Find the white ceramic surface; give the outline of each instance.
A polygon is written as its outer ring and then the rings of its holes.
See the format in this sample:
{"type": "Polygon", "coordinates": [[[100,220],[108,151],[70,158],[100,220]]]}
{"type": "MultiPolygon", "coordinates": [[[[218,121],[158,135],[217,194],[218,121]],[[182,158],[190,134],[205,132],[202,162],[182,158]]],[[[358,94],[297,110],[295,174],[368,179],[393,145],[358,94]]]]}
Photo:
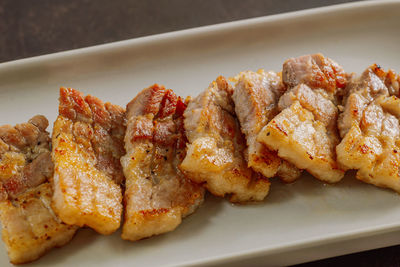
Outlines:
{"type": "MultiPolygon", "coordinates": [[[[377,1],[347,4],[247,20],[158,35],[93,47],[0,64],[0,124],[24,122],[34,114],[44,114],[53,122],[57,115],[58,91],[59,86],[72,87],[123,106],[142,89],[156,82],[174,89],[178,94],[195,96],[220,74],[230,76],[244,70],[256,70],[260,68],[279,70],[285,58],[311,53],[321,52],[342,64],[347,71],[360,72],[375,61],[385,68],[400,69],[400,1],[377,1]]],[[[326,185],[305,174],[297,183],[287,185],[273,181],[270,194],[264,202],[256,205],[235,206],[222,199],[210,197],[197,212],[185,220],[174,232],[134,243],[121,240],[118,233],[105,237],[86,229],[79,232],[73,241],[63,248],[53,250],[41,259],[28,266],[133,266],[229,264],[237,265],[252,264],[281,265],[292,264],[400,243],[400,196],[392,191],[381,189],[356,181],[353,174],[349,174],[342,182],[336,185],[326,185]]],[[[8,266],[8,260],[3,243],[0,247],[0,266],[8,266]]]]}

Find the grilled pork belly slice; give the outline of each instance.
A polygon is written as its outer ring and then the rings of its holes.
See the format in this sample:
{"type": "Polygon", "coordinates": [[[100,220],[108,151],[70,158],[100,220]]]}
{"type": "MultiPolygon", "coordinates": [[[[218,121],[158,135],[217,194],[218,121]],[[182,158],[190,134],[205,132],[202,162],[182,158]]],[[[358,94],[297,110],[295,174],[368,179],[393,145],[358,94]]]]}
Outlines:
{"type": "Polygon", "coordinates": [[[283,82],[287,87],[292,88],[303,83],[322,94],[326,98],[334,102],[334,104],[338,104],[344,88],[346,87],[346,74],[341,66],[331,59],[326,57],[319,53],[315,54],[301,56],[297,58],[291,58],[285,61],[283,65],[282,76],[283,82]]]}
{"type": "Polygon", "coordinates": [[[290,182],[298,178],[301,173],[300,170],[293,165],[279,157],[276,152],[271,150],[256,140],[257,136],[261,130],[274,116],[278,114],[278,102],[279,98],[286,90],[285,86],[282,84],[281,77],[273,71],[267,72],[260,70],[256,72],[248,71],[239,73],[235,78],[236,82],[232,98],[235,104],[235,111],[241,127],[242,132],[246,138],[247,148],[245,155],[249,167],[267,177],[272,177],[278,174],[283,181],[290,182]]]}
{"type": "Polygon", "coordinates": [[[181,222],[182,218],[192,213],[202,203],[204,196],[204,190],[202,186],[192,182],[177,168],[185,156],[186,144],[186,139],[183,126],[183,115],[186,105],[172,90],[167,90],[162,86],[154,85],[140,92],[127,106],[127,128],[125,140],[126,155],[121,160],[126,179],[125,204],[125,219],[122,232],[122,238],[133,241],[174,230],[181,222]]]}
{"type": "Polygon", "coordinates": [[[54,214],[50,206],[51,200],[53,194],[50,182],[46,182],[42,184],[26,191],[14,199],[0,202],[0,217],[3,229],[1,234],[6,245],[11,263],[18,264],[34,261],[44,254],[53,247],[59,247],[64,245],[70,241],[78,228],[77,226],[69,225],[62,223],[54,214]]]}
{"type": "Polygon", "coordinates": [[[283,81],[290,89],[283,94],[279,101],[278,107],[281,112],[262,129],[257,139],[271,149],[277,151],[279,156],[293,164],[300,169],[305,169],[320,180],[331,183],[340,181],[344,175],[344,171],[337,165],[335,148],[339,141],[337,130],[337,122],[338,112],[336,104],[339,100],[346,82],[346,75],[342,68],[332,60],[324,57],[320,54],[288,59],[283,66],[283,81]]]}
{"type": "Polygon", "coordinates": [[[56,214],[67,224],[90,227],[102,234],[110,234],[119,228],[122,214],[122,195],[120,185],[124,178],[119,158],[124,154],[123,141],[125,129],[124,109],[109,103],[105,104],[100,100],[92,96],[85,96],[81,93],[73,89],[60,88],[60,97],[59,115],[54,125],[52,140],[53,148],[52,155],[55,166],[54,177],[54,192],[52,206],[56,214]]]}
{"type": "Polygon", "coordinates": [[[399,97],[400,80],[400,76],[398,75],[392,70],[385,72],[380,66],[373,64],[364,71],[360,77],[353,74],[346,88],[346,94],[344,95],[343,104],[344,108],[339,117],[338,124],[340,135],[343,138],[350,129],[353,123],[359,124],[362,118],[363,112],[366,107],[378,97],[382,95],[388,96],[391,95],[399,97]]]}
{"type": "Polygon", "coordinates": [[[50,152],[50,139],[46,129],[49,123],[45,117],[39,115],[30,119],[28,123],[19,124],[14,127],[8,125],[0,126],[0,214],[0,219],[2,226],[2,238],[6,245],[11,264],[20,264],[35,260],[52,248],[61,246],[70,241],[78,227],[64,224],[55,216],[50,206],[51,199],[53,192],[49,180],[53,174],[53,165],[50,152]]]}
{"type": "Polygon", "coordinates": [[[35,187],[48,180],[53,175],[53,165],[51,158],[49,140],[49,136],[46,130],[48,122],[44,116],[38,115],[30,119],[28,123],[18,124],[14,127],[10,125],[6,125],[0,126],[0,153],[1,157],[0,168],[0,201],[14,198],[21,193],[28,189],[35,187]]]}
{"type": "Polygon", "coordinates": [[[189,141],[187,154],[180,167],[194,182],[203,184],[209,191],[215,195],[220,196],[230,195],[230,201],[235,202],[262,201],[268,193],[270,184],[267,178],[249,168],[243,154],[246,147],[245,140],[241,133],[239,124],[235,116],[234,105],[232,99],[233,89],[221,75],[203,92],[192,101],[189,104],[184,114],[185,119],[184,122],[186,133],[189,141]]]}
{"type": "Polygon", "coordinates": [[[399,175],[400,171],[399,167],[400,159],[400,127],[399,123],[400,115],[400,100],[398,96],[400,81],[400,77],[392,71],[386,72],[377,65],[372,65],[364,71],[360,77],[353,77],[347,88],[347,95],[345,96],[344,109],[339,118],[339,128],[343,139],[336,149],[339,163],[343,165],[345,168],[358,170],[356,176],[360,180],[377,186],[390,188],[400,193],[400,179],[399,175]]]}

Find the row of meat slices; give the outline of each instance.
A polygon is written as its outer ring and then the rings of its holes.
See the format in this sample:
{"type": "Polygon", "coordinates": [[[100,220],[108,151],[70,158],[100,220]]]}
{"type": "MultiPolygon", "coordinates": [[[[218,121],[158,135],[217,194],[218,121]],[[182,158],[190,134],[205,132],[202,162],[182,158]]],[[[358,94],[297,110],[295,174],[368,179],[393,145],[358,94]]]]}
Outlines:
{"type": "Polygon", "coordinates": [[[400,191],[399,167],[400,161],[400,101],[399,97],[400,77],[392,71],[386,72],[377,65],[372,65],[360,76],[346,73],[335,61],[318,54],[289,59],[284,63],[282,72],[248,71],[240,73],[231,79],[233,85],[221,75],[195,98],[183,100],[171,90],[155,85],[143,90],[128,104],[126,109],[83,94],[73,89],[60,88],[59,116],[54,124],[51,140],[46,130],[49,121],[42,116],[35,116],[28,122],[14,126],[0,126],[0,219],[3,227],[2,234],[11,262],[17,264],[35,260],[53,247],[62,246],[71,239],[79,227],[87,226],[102,234],[112,234],[122,225],[122,238],[133,241],[174,230],[181,223],[182,218],[194,212],[204,200],[205,189],[217,196],[229,197],[230,201],[240,203],[264,200],[270,189],[269,179],[276,176],[285,182],[294,182],[304,169],[323,182],[335,183],[341,180],[348,169],[358,169],[356,177],[365,182],[400,191]]]}

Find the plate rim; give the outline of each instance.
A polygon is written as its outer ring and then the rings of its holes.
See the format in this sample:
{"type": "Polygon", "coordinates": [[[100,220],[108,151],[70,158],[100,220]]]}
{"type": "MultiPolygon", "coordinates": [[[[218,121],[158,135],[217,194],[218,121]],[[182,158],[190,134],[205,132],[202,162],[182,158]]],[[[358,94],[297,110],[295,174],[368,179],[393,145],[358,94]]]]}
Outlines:
{"type": "Polygon", "coordinates": [[[343,3],[313,8],[275,14],[251,18],[202,26],[180,30],[144,36],[118,41],[90,46],[36,56],[9,61],[0,63],[0,72],[9,68],[17,68],[26,65],[40,64],[46,61],[58,59],[59,60],[67,57],[83,55],[89,53],[107,52],[116,49],[121,49],[133,46],[156,42],[167,41],[178,38],[196,36],[227,30],[235,30],[242,27],[251,26],[255,26],[258,24],[270,23],[274,21],[276,22],[281,20],[296,19],[309,16],[326,13],[332,13],[349,10],[357,8],[366,8],[389,5],[400,5],[400,1],[396,0],[358,0],[355,2],[343,3]]]}
{"type": "MultiPolygon", "coordinates": [[[[243,27],[252,27],[263,24],[297,19],[309,16],[346,11],[358,8],[362,8],[380,7],[394,5],[400,7],[400,0],[367,0],[333,5],[283,13],[240,20],[198,27],[152,35],[114,42],[75,49],[21,59],[0,63],[0,73],[3,71],[18,71],[20,68],[28,66],[32,67],[38,64],[42,64],[50,61],[57,60],[89,54],[95,54],[137,46],[166,41],[178,38],[189,38],[229,30],[235,31],[243,27]]],[[[339,234],[332,234],[299,240],[295,242],[289,242],[273,247],[263,247],[255,249],[249,249],[238,253],[224,254],[217,256],[183,262],[179,266],[191,266],[198,265],[219,264],[264,255],[270,255],[293,250],[316,246],[320,244],[325,244],[349,240],[386,233],[388,233],[400,230],[400,222],[383,225],[372,226],[359,229],[346,231],[339,234]]]]}

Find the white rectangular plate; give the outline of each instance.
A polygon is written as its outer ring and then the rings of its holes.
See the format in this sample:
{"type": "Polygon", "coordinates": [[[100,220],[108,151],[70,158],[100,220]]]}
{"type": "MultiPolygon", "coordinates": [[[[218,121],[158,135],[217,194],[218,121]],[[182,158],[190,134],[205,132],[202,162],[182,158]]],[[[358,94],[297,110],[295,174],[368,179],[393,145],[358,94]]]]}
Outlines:
{"type": "MultiPolygon", "coordinates": [[[[219,75],[231,76],[243,70],[271,69],[279,71],[285,58],[311,53],[321,52],[342,64],[347,72],[360,72],[375,61],[385,67],[400,70],[400,4],[397,0],[356,3],[265,17],[159,35],[0,64],[0,124],[24,122],[34,114],[44,114],[53,122],[57,115],[59,86],[73,87],[82,91],[123,106],[142,89],[154,83],[163,84],[184,96],[189,95],[195,96],[219,75]]],[[[306,175],[294,184],[284,185],[277,181],[273,182],[270,194],[262,204],[243,206],[233,205],[222,199],[210,197],[197,212],[185,220],[174,232],[134,243],[121,240],[118,232],[111,236],[101,236],[88,229],[81,230],[71,243],[61,249],[55,249],[32,265],[71,266],[134,266],[226,264],[242,265],[249,264],[287,265],[400,243],[400,196],[392,191],[381,189],[356,181],[353,174],[349,174],[343,181],[336,185],[326,185],[306,175]]],[[[0,266],[8,266],[8,260],[3,243],[0,247],[0,266]]]]}

